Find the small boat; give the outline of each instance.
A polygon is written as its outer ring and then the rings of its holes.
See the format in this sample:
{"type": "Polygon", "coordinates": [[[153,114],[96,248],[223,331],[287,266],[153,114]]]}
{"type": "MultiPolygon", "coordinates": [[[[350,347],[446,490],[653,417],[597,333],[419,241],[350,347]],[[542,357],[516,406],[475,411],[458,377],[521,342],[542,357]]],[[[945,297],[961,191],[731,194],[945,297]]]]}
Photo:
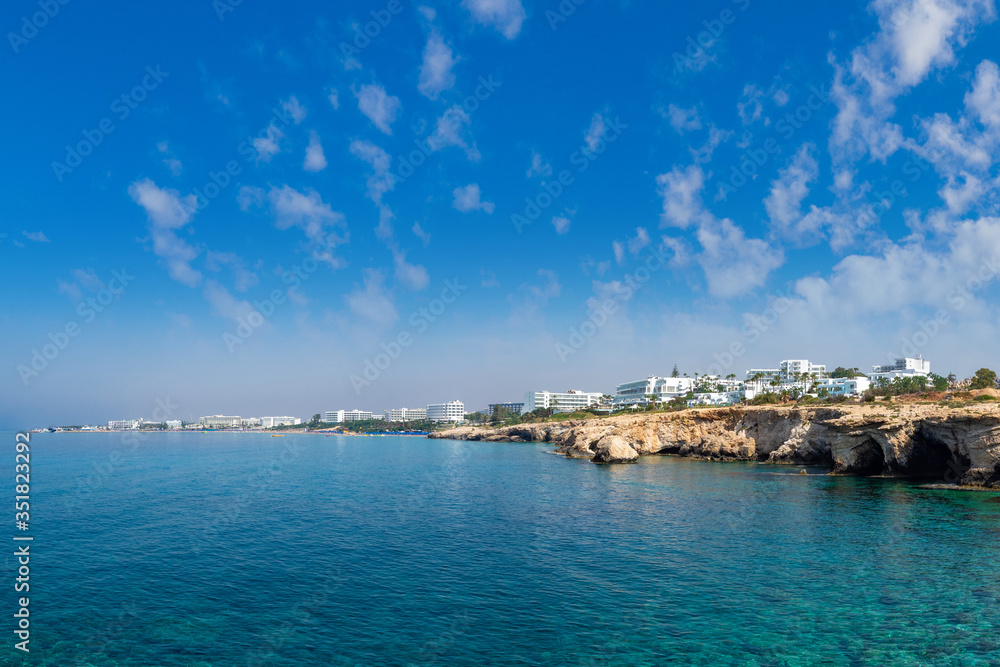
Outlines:
{"type": "Polygon", "coordinates": [[[272,437],[284,437],[284,435],[282,434],[272,434],[272,437]]]}

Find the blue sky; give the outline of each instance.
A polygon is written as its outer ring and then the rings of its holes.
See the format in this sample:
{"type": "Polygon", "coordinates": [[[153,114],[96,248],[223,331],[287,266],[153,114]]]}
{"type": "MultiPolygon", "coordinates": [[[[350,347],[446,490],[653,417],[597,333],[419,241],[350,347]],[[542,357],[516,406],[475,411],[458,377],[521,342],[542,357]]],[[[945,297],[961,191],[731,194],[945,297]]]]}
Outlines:
{"type": "Polygon", "coordinates": [[[825,5],[749,0],[691,3],[603,1],[469,0],[449,3],[215,3],[207,1],[106,6],[17,1],[5,11],[4,84],[10,94],[0,251],[11,284],[3,317],[1,423],[18,426],[152,416],[160,400],[180,419],[215,413],[309,415],[332,408],[374,410],[460,399],[471,408],[521,397],[527,389],[612,391],[617,383],[671,371],[737,373],[793,357],[866,369],[901,353],[925,355],[936,371],[969,375],[981,366],[999,367],[997,289],[1000,110],[996,11],[993,1],[919,0],[825,5]]]}

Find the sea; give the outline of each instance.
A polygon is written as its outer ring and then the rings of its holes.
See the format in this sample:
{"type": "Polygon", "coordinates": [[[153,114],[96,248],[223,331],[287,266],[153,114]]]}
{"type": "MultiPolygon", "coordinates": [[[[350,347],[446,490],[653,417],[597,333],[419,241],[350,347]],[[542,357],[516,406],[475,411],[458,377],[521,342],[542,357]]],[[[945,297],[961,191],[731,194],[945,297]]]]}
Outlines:
{"type": "MultiPolygon", "coordinates": [[[[1000,493],[922,489],[916,481],[829,476],[823,468],[806,468],[648,456],[631,465],[598,465],[551,454],[552,445],[463,442],[422,438],[220,433],[35,433],[30,440],[30,519],[27,531],[16,530],[11,501],[1,615],[6,618],[0,664],[62,667],[332,665],[509,665],[1000,666],[1000,493]],[[30,536],[30,592],[14,592],[18,565],[13,536],[30,536]],[[29,598],[30,640],[27,653],[15,648],[19,597],[29,598]]],[[[14,433],[1,434],[8,447],[9,497],[14,495],[14,433]]]]}

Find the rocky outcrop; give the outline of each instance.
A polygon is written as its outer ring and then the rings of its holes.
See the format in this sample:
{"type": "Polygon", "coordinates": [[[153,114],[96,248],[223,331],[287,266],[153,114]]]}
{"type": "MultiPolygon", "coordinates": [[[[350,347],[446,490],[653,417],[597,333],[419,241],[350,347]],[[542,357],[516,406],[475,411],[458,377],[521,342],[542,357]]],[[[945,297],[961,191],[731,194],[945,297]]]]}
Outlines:
{"type": "Polygon", "coordinates": [[[465,440],[553,443],[557,452],[572,458],[583,458],[602,463],[633,462],[641,455],[673,455],[720,460],[745,460],[787,464],[828,464],[834,474],[927,478],[973,486],[1000,488],[1000,407],[993,403],[964,408],[947,408],[929,404],[849,404],[832,407],[760,407],[687,410],[678,412],[629,415],[576,421],[524,424],[494,429],[466,427],[440,432],[430,436],[465,440]]]}

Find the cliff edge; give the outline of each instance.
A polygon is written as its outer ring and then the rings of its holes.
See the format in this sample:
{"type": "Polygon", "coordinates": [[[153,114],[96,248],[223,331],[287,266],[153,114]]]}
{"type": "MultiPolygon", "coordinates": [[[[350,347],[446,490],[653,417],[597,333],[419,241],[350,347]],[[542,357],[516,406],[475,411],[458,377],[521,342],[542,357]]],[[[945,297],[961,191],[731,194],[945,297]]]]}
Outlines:
{"type": "Polygon", "coordinates": [[[687,410],[667,413],[643,413],[582,420],[517,425],[497,428],[461,427],[431,434],[431,438],[500,442],[534,442],[553,443],[557,452],[572,458],[585,458],[598,463],[635,462],[640,455],[666,454],[717,460],[747,460],[773,463],[830,465],[833,473],[866,476],[931,478],[968,486],[1000,488],[1000,406],[995,403],[956,408],[927,404],[873,404],[844,404],[828,407],[743,407],[687,410]]]}

